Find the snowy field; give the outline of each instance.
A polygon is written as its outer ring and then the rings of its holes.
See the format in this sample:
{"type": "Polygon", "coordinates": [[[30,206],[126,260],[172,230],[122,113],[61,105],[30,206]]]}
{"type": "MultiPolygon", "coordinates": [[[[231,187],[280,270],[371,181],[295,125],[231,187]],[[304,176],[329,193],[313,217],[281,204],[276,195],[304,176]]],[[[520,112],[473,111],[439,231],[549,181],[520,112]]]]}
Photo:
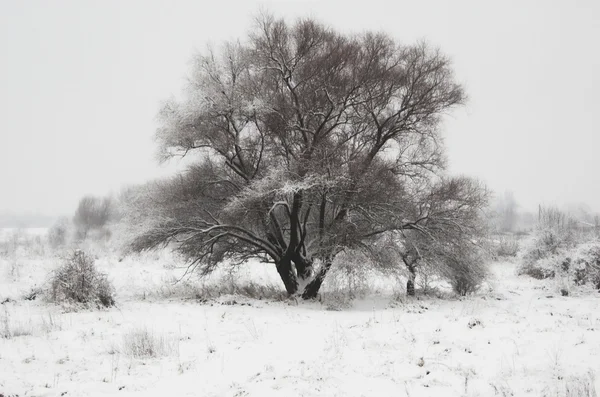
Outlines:
{"type": "MultiPolygon", "coordinates": [[[[41,287],[50,272],[61,262],[59,257],[0,257],[0,322],[0,394],[7,396],[435,396],[578,396],[572,388],[592,383],[600,391],[600,301],[598,294],[580,292],[562,298],[554,281],[515,276],[514,263],[494,263],[489,289],[464,299],[424,296],[408,299],[381,292],[353,301],[351,307],[334,312],[320,302],[257,300],[230,295],[201,302],[194,298],[192,284],[173,285],[173,281],[183,273],[175,259],[165,253],[123,258],[111,253],[98,254],[97,265],[116,286],[117,307],[107,310],[72,312],[39,299],[28,301],[22,297],[34,287],[41,287]],[[155,357],[140,357],[134,341],[151,344],[155,357]]],[[[266,284],[277,282],[273,269],[260,264],[257,278],[266,284]]],[[[243,271],[235,276],[238,281],[247,277],[243,271]]]]}

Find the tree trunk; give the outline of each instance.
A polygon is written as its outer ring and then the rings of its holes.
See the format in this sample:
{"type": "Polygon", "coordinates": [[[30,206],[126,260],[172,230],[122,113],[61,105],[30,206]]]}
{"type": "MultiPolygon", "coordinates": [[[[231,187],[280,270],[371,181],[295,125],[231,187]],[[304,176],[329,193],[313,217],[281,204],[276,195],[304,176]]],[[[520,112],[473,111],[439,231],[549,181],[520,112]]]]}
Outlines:
{"type": "Polygon", "coordinates": [[[327,261],[321,268],[315,277],[305,288],[302,294],[302,298],[306,300],[311,299],[315,299],[318,293],[327,273],[332,265],[331,261],[327,261]]]}
{"type": "Polygon", "coordinates": [[[409,278],[407,282],[407,288],[406,286],[408,296],[415,296],[415,288],[416,270],[413,266],[409,266],[411,267],[408,267],[409,273],[409,278]]]}
{"type": "Polygon", "coordinates": [[[292,267],[291,260],[285,258],[275,265],[283,283],[285,287],[288,294],[291,295],[295,294],[298,290],[298,284],[296,275],[292,267]]]}
{"type": "Polygon", "coordinates": [[[299,279],[308,279],[312,274],[313,265],[312,267],[312,261],[308,260],[300,255],[298,255],[292,260],[296,268],[297,275],[299,279]]]}

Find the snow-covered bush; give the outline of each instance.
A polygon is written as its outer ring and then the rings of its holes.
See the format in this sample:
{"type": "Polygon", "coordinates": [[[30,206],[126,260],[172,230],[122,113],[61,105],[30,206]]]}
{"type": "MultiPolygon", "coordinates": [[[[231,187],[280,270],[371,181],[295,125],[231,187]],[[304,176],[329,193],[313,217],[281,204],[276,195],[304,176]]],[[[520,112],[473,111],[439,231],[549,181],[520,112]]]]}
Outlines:
{"type": "Polygon", "coordinates": [[[550,208],[548,209],[540,209],[539,222],[534,237],[524,251],[521,265],[517,273],[528,275],[538,279],[558,277],[558,282],[562,284],[561,290],[567,291],[570,284],[578,286],[589,283],[600,289],[600,240],[594,238],[592,233],[578,229],[578,223],[558,210],[550,208]]]}
{"type": "Polygon", "coordinates": [[[446,269],[444,269],[445,277],[449,282],[454,292],[460,296],[465,296],[476,292],[488,277],[488,270],[485,259],[481,253],[475,251],[467,253],[461,257],[449,257],[446,269]]]}
{"type": "Polygon", "coordinates": [[[550,278],[554,278],[556,273],[554,269],[554,262],[553,258],[547,258],[535,262],[531,262],[523,263],[518,269],[517,275],[526,275],[534,278],[540,280],[550,278]]]}
{"type": "Polygon", "coordinates": [[[571,266],[569,270],[571,272],[573,281],[577,285],[582,285],[589,283],[600,290],[600,239],[592,242],[580,245],[573,254],[570,263],[571,266]]]}
{"type": "Polygon", "coordinates": [[[519,269],[519,274],[524,274],[538,279],[553,278],[558,275],[563,283],[572,284],[578,286],[587,284],[592,285],[595,289],[600,289],[600,240],[596,240],[570,247],[562,247],[552,251],[543,251],[539,249],[528,249],[529,256],[525,256],[522,264],[519,269]],[[544,256],[539,254],[544,252],[544,256]]]}
{"type": "Polygon", "coordinates": [[[559,254],[574,246],[574,242],[571,233],[565,230],[551,228],[546,229],[539,229],[536,233],[530,245],[526,247],[523,257],[524,262],[530,263],[559,254]]]}
{"type": "Polygon", "coordinates": [[[568,228],[559,223],[554,225],[547,222],[540,225],[536,231],[533,238],[523,251],[522,262],[518,270],[519,275],[528,275],[537,279],[553,278],[560,269],[568,256],[567,252],[576,246],[577,240],[572,231],[568,228]]]}
{"type": "Polygon", "coordinates": [[[96,269],[93,258],[80,250],[76,250],[66,259],[65,263],[54,272],[50,282],[50,297],[53,302],[81,305],[88,307],[92,306],[99,307],[107,307],[114,306],[115,302],[114,295],[114,289],[105,275],[96,269]]]}
{"type": "Polygon", "coordinates": [[[502,236],[497,243],[495,253],[499,257],[516,257],[520,249],[520,245],[518,239],[513,237],[502,236]]]}

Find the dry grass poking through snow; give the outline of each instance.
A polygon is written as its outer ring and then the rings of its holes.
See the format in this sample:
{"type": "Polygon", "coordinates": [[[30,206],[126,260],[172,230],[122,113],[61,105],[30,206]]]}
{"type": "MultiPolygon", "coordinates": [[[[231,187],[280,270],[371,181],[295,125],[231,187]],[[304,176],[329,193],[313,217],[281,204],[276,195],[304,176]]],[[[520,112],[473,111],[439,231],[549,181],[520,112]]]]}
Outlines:
{"type": "Polygon", "coordinates": [[[28,336],[33,334],[33,329],[32,325],[30,321],[23,321],[18,319],[14,319],[6,306],[5,306],[0,314],[0,337],[2,338],[9,339],[22,336],[28,336]]]}
{"type": "Polygon", "coordinates": [[[9,339],[27,336],[43,336],[57,330],[62,330],[62,323],[60,318],[60,314],[54,314],[49,310],[45,313],[39,315],[33,316],[29,313],[21,314],[18,308],[11,309],[9,304],[4,304],[0,310],[0,338],[9,339]]]}
{"type": "Polygon", "coordinates": [[[133,358],[157,358],[169,356],[177,354],[179,349],[178,341],[161,334],[157,334],[145,328],[140,328],[129,331],[123,335],[122,344],[122,352],[126,355],[133,358]]]}
{"type": "MultiPolygon", "coordinates": [[[[389,296],[360,297],[351,302],[335,291],[324,294],[323,302],[298,302],[297,306],[276,300],[278,290],[255,283],[221,284],[203,285],[163,283],[175,274],[164,271],[164,258],[151,263],[123,263],[102,258],[97,261],[99,269],[115,281],[120,308],[60,313],[61,308],[44,302],[19,300],[20,293],[9,284],[3,286],[13,291],[10,302],[0,306],[0,394],[26,396],[198,396],[321,396],[476,397],[499,396],[594,397],[599,386],[600,362],[600,299],[595,295],[561,296],[553,280],[538,280],[515,276],[515,265],[497,264],[494,269],[493,291],[464,298],[439,299],[430,295],[392,301],[389,296]],[[153,299],[141,300],[141,292],[155,290],[153,299]]],[[[23,291],[31,287],[21,283],[23,291]]]]}
{"type": "Polygon", "coordinates": [[[256,300],[284,301],[288,298],[286,292],[281,287],[273,285],[264,285],[251,281],[238,281],[224,280],[220,282],[197,284],[184,280],[179,280],[175,278],[168,279],[158,288],[153,291],[148,291],[144,293],[143,298],[176,299],[194,299],[202,302],[219,298],[225,296],[234,295],[256,300]]]}
{"type": "Polygon", "coordinates": [[[595,375],[593,371],[588,371],[587,373],[576,376],[569,376],[565,378],[559,377],[554,384],[546,388],[543,392],[543,397],[597,397],[597,394],[595,384],[595,375]]]}

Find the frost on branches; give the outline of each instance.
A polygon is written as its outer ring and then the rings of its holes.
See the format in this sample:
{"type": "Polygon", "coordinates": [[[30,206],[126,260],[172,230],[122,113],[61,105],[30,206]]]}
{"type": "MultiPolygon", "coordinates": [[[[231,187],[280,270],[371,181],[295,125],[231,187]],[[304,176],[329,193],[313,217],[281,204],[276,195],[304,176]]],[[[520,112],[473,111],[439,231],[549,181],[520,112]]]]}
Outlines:
{"type": "MultiPolygon", "coordinates": [[[[408,230],[449,251],[451,245],[467,240],[472,232],[472,217],[485,203],[486,193],[479,184],[467,178],[444,177],[444,158],[439,126],[443,115],[465,101],[462,87],[455,82],[448,57],[424,44],[404,45],[383,34],[344,35],[307,18],[292,24],[263,15],[247,39],[195,57],[183,100],[167,102],[160,114],[162,124],[157,133],[162,159],[198,152],[198,162],[176,177],[146,185],[132,198],[130,218],[139,228],[130,246],[135,252],[170,245],[190,260],[191,267],[207,274],[225,259],[235,263],[255,258],[274,263],[288,294],[315,298],[337,254],[359,249],[377,258],[376,243],[387,236],[404,248],[408,230]]],[[[388,266],[405,266],[400,260],[388,266]]]]}

